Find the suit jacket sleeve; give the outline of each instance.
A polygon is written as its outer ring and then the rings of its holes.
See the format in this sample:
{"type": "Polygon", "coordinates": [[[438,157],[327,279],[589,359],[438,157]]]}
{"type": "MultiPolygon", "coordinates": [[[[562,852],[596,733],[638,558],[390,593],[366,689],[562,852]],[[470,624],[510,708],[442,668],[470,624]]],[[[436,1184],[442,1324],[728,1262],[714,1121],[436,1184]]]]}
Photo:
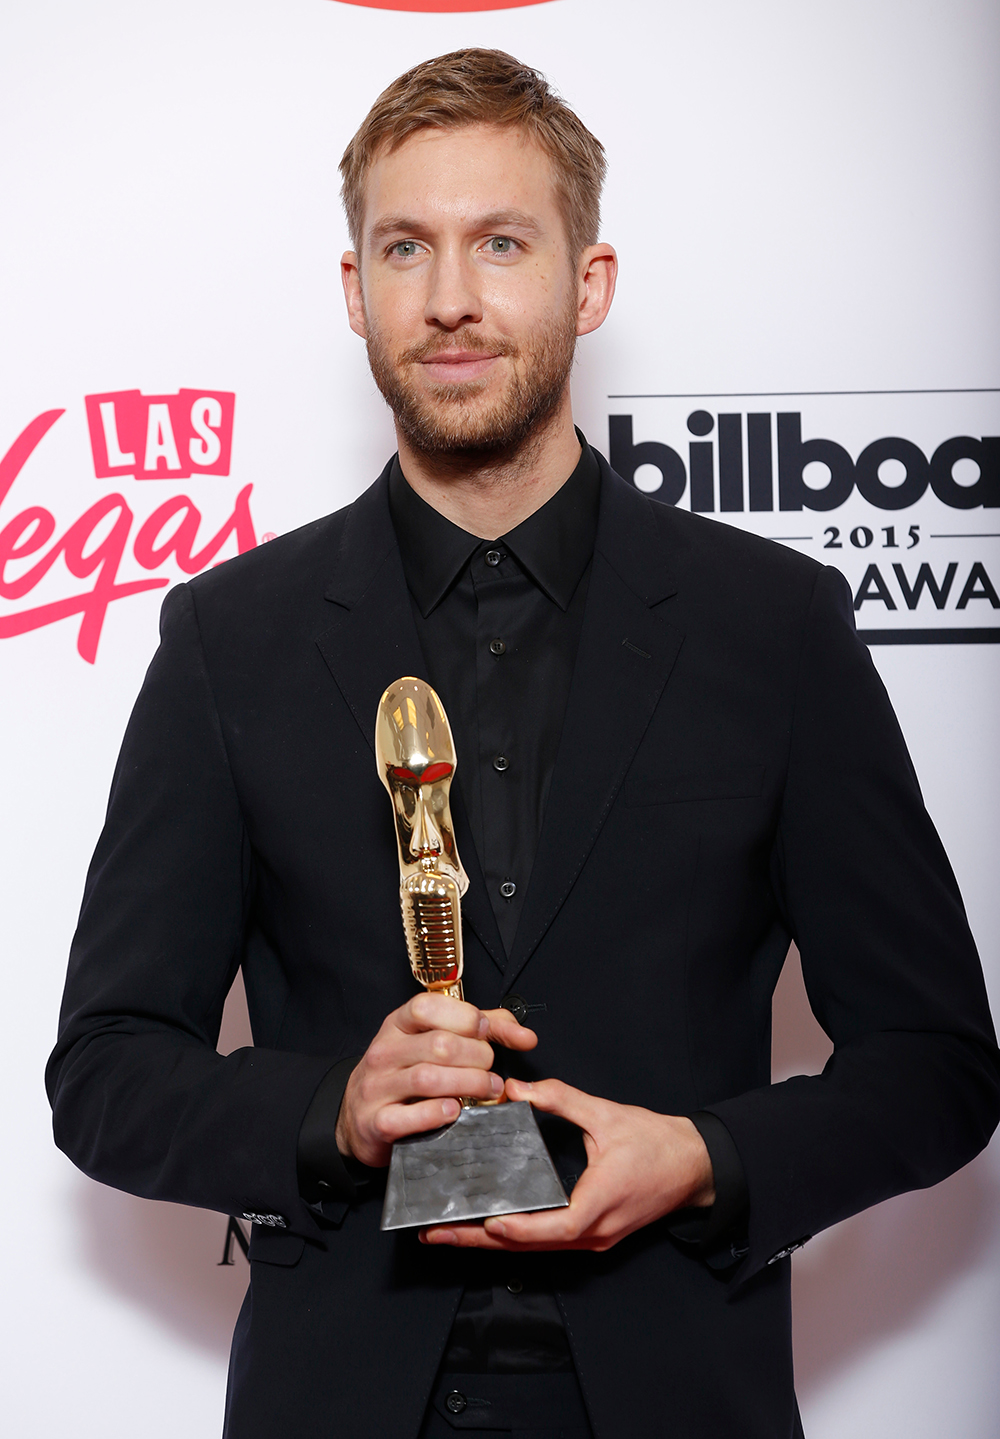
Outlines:
{"type": "Polygon", "coordinates": [[[804,639],[781,814],[772,859],[772,883],[788,929],[798,944],[810,1006],[836,1048],[821,1076],[795,1078],[705,1107],[725,1123],[742,1157],[749,1193],[749,1254],[737,1274],[740,1282],[814,1233],[896,1193],[933,1184],[971,1159],[987,1142],[998,1115],[998,1055],[979,961],[952,871],[925,808],[898,723],[866,647],[856,636],[849,592],[837,570],[825,569],[816,584],[804,639]]]}
{"type": "Polygon", "coordinates": [[[216,1050],[224,1000],[239,965],[253,887],[253,865],[204,661],[193,598],[181,585],[164,601],[160,643],[133,711],[112,785],[107,819],[90,868],[68,971],[59,1035],[46,1075],[57,1143],[80,1168],[96,1179],[135,1194],[249,1216],[319,1237],[316,1221],[299,1195],[295,1152],[301,1121],[332,1058],[248,1047],[223,1057],[216,1050]]]}

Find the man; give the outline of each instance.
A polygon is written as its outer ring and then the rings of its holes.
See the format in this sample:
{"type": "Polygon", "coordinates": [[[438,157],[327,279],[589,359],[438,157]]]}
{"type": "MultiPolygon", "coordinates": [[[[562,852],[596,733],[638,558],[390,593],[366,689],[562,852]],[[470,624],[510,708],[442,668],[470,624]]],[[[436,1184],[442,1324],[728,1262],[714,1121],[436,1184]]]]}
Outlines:
{"type": "Polygon", "coordinates": [[[356,504],[173,591],[164,606],[162,640],[130,723],[84,901],[49,1078],[58,1142],[88,1174],[135,1192],[251,1218],[251,1284],[234,1339],[226,1426],[230,1437],[453,1434],[791,1436],[800,1432],[792,1385],[788,1254],[816,1231],[901,1190],[935,1182],[976,1154],[998,1121],[998,1058],[977,958],[956,888],[838,573],[717,523],[654,503],[621,481],[573,428],[568,385],[576,338],[599,327],[612,303],[617,260],[596,238],[602,149],[539,75],[499,52],[464,51],[419,65],[381,95],[343,159],[352,249],[342,261],[348,313],[395,418],[399,454],[356,504]],[[424,674],[440,692],[457,733],[456,830],[471,884],[464,904],[467,1002],[413,993],[396,906],[395,832],[370,745],[381,690],[404,674],[424,674]],[[388,1236],[378,1230],[391,1142],[454,1119],[460,1095],[500,1096],[533,1103],[572,1201],[566,1209],[388,1236]],[[837,1047],[823,1075],[769,1085],[770,999],[791,937],[798,942],[813,1008],[837,1047]],[[223,1000],[242,965],[256,1046],[222,1058],[215,1051],[223,1000]]]}

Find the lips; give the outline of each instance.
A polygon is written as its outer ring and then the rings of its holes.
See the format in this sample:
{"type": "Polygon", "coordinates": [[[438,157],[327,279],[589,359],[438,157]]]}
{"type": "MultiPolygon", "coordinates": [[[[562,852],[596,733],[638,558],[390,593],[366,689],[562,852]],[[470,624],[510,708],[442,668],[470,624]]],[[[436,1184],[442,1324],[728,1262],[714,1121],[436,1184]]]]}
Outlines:
{"type": "Polygon", "coordinates": [[[448,350],[426,357],[421,362],[421,367],[430,378],[439,382],[451,384],[477,379],[486,375],[500,357],[497,353],[463,350],[448,350]]]}

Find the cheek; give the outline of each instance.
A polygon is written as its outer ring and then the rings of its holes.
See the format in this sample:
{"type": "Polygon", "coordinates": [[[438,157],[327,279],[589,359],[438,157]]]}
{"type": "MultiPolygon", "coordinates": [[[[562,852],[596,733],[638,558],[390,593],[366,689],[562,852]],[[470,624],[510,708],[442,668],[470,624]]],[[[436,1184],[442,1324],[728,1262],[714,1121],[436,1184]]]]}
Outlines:
{"type": "Polygon", "coordinates": [[[368,327],[382,342],[393,348],[397,339],[405,343],[412,338],[412,331],[423,324],[426,297],[416,275],[401,275],[382,278],[364,288],[365,315],[368,327]]]}
{"type": "Polygon", "coordinates": [[[399,788],[394,795],[397,811],[403,820],[408,824],[412,824],[415,808],[415,801],[412,792],[399,788]]]}
{"type": "Polygon", "coordinates": [[[532,332],[540,325],[544,326],[566,313],[575,297],[575,286],[570,283],[571,277],[556,276],[542,263],[518,267],[493,280],[484,294],[487,309],[505,333],[532,332]]]}

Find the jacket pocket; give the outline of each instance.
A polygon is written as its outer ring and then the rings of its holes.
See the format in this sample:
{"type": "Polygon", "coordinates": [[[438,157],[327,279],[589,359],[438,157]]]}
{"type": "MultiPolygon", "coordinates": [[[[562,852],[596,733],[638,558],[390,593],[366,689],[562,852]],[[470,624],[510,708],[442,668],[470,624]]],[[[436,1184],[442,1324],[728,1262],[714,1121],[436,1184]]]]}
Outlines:
{"type": "Polygon", "coordinates": [[[260,1262],[290,1267],[298,1263],[304,1250],[305,1240],[302,1236],[285,1231],[255,1224],[251,1228],[251,1235],[249,1249],[249,1258],[251,1262],[260,1262]]]}
{"type": "Polygon", "coordinates": [[[711,800],[721,800],[755,798],[762,792],[765,769],[763,765],[742,765],[738,766],[722,766],[717,769],[687,773],[658,772],[629,776],[624,784],[626,805],[635,806],[711,800]]]}

